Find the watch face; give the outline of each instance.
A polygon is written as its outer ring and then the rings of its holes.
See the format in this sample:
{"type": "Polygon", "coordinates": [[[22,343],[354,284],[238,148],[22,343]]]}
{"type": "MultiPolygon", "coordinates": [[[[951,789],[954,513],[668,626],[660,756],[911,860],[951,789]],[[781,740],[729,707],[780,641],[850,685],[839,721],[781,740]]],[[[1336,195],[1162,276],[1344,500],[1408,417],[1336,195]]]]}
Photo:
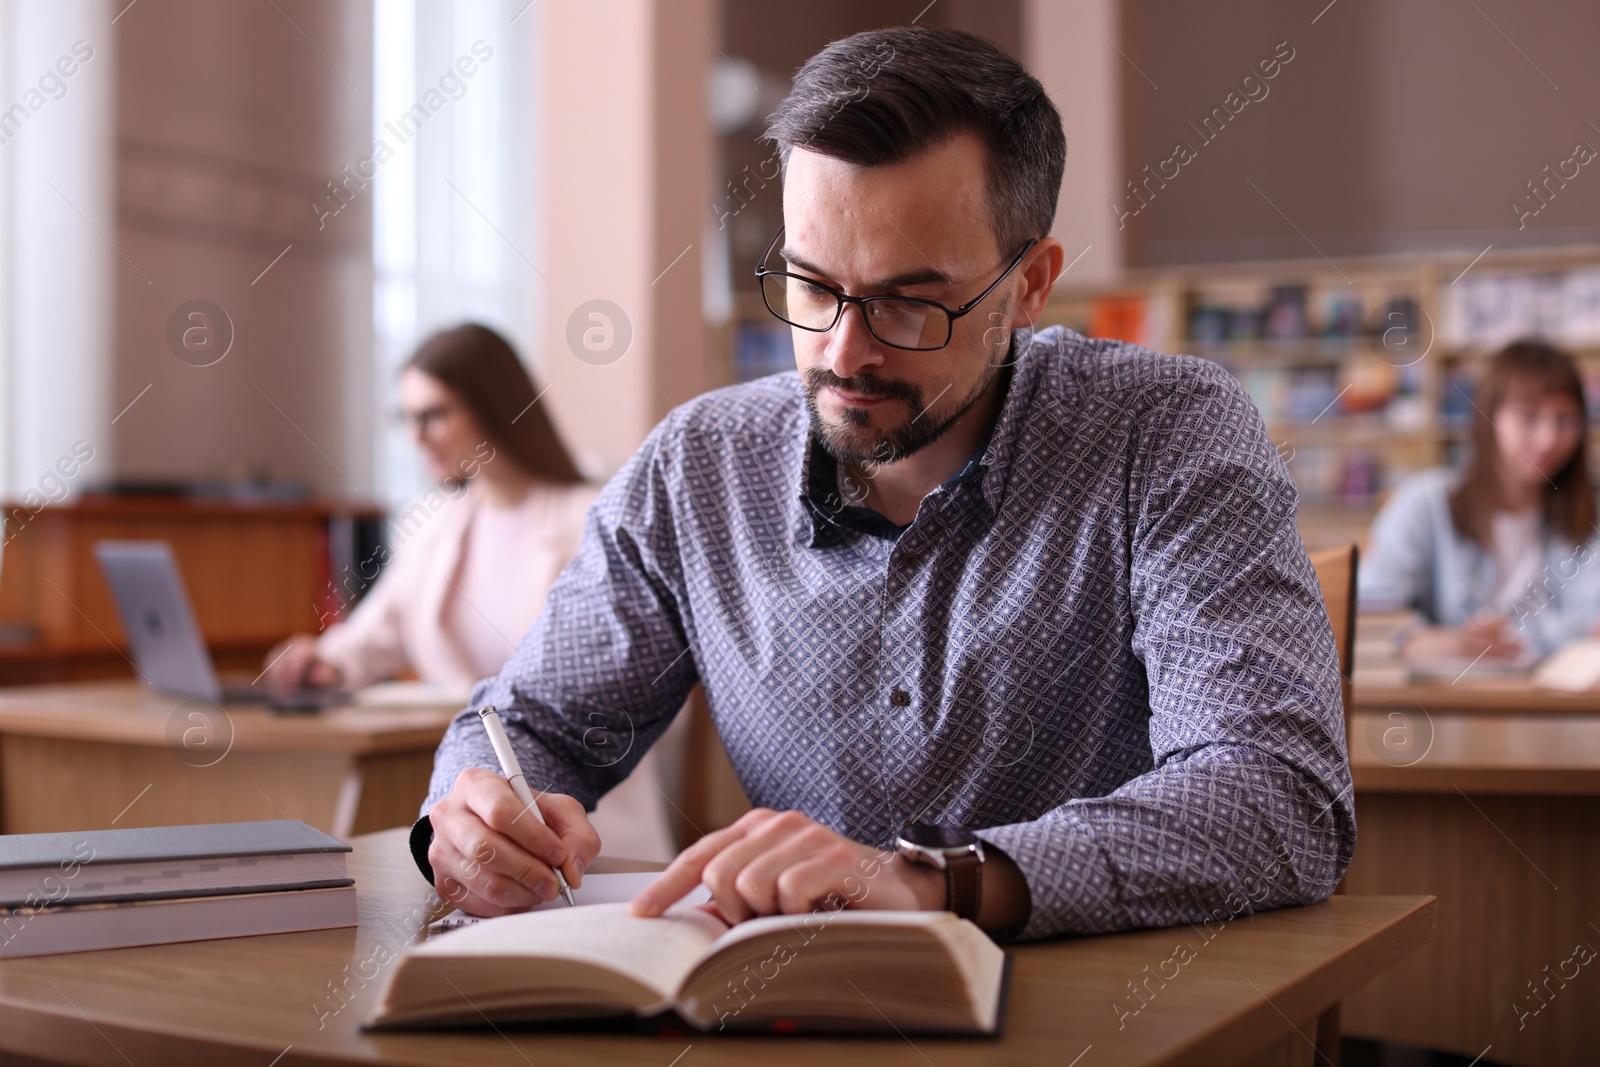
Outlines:
{"type": "Polygon", "coordinates": [[[937,851],[956,850],[968,848],[979,840],[973,833],[963,828],[937,825],[921,822],[913,822],[902,830],[900,836],[911,844],[924,848],[937,851]]]}

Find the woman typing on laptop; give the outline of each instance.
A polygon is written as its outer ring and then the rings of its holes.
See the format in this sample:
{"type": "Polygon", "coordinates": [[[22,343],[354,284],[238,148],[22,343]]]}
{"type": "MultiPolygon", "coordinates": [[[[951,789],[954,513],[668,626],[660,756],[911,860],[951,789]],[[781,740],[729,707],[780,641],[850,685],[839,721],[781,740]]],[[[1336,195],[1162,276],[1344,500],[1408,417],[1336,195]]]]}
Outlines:
{"type": "MultiPolygon", "coordinates": [[[[579,546],[585,513],[597,489],[585,483],[541,404],[535,386],[509,344],[493,330],[470,323],[432,336],[407,363],[400,378],[401,415],[439,485],[390,524],[397,549],[376,583],[345,620],[329,626],[320,636],[296,634],[268,654],[268,683],[283,691],[302,686],[358,688],[413,672],[426,683],[460,688],[499,671],[540,611],[551,586],[579,546]]],[[[670,858],[673,852],[659,792],[655,789],[656,759],[648,754],[632,775],[603,800],[591,819],[609,851],[642,858],[670,858]]]]}

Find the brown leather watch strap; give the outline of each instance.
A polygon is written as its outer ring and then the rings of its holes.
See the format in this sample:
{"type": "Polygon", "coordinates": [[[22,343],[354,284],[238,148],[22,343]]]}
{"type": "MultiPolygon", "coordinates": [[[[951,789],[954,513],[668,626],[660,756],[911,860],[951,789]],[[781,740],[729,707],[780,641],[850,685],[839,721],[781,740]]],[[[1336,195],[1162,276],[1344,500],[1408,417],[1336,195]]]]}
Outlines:
{"type": "Polygon", "coordinates": [[[947,908],[961,918],[976,922],[981,904],[983,862],[980,855],[970,853],[946,858],[947,908]]]}

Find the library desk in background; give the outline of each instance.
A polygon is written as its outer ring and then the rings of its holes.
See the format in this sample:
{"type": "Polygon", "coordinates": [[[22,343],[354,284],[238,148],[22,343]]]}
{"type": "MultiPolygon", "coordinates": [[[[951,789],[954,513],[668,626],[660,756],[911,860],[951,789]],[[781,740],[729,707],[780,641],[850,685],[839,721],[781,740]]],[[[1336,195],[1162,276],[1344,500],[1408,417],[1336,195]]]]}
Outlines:
{"type": "Polygon", "coordinates": [[[18,504],[5,505],[0,595],[0,686],[132,676],[114,603],[92,551],[100,539],[162,540],[171,543],[202,633],[219,670],[256,672],[266,652],[290,632],[316,631],[329,612],[352,599],[355,581],[346,582],[370,553],[381,512],[371,507],[324,502],[243,502],[176,495],[90,495],[32,512],[18,504]]]}
{"type": "Polygon", "coordinates": [[[427,708],[333,708],[314,715],[279,715],[259,706],[218,705],[153,694],[134,680],[0,689],[0,832],[17,833],[296,818],[340,837],[412,823],[425,797],[435,750],[458,706],[427,708]]]}
{"type": "Polygon", "coordinates": [[[1537,689],[1524,679],[1463,679],[1457,684],[1363,686],[1358,675],[1349,731],[1359,845],[1343,888],[1358,894],[1426,892],[1438,896],[1438,934],[1433,942],[1343,1003],[1344,1033],[1436,1049],[1523,1067],[1590,1062],[1600,1045],[1599,960],[1584,965],[1573,954],[1579,945],[1600,950],[1600,855],[1594,831],[1600,823],[1600,694],[1569,694],[1537,689]]]}

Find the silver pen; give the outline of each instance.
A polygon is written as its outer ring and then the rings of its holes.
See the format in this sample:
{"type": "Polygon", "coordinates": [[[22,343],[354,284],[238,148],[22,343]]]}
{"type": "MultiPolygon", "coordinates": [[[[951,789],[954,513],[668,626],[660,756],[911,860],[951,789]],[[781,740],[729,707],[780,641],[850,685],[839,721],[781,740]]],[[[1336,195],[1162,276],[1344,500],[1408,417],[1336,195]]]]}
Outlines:
{"type": "MultiPolygon", "coordinates": [[[[490,705],[482,708],[479,714],[501,767],[503,775],[507,778],[515,794],[526,810],[530,810],[542,825],[547,824],[538,807],[495,707],[490,705]]],[[[561,895],[568,906],[574,905],[572,891],[560,868],[554,868],[561,895]]]]}

